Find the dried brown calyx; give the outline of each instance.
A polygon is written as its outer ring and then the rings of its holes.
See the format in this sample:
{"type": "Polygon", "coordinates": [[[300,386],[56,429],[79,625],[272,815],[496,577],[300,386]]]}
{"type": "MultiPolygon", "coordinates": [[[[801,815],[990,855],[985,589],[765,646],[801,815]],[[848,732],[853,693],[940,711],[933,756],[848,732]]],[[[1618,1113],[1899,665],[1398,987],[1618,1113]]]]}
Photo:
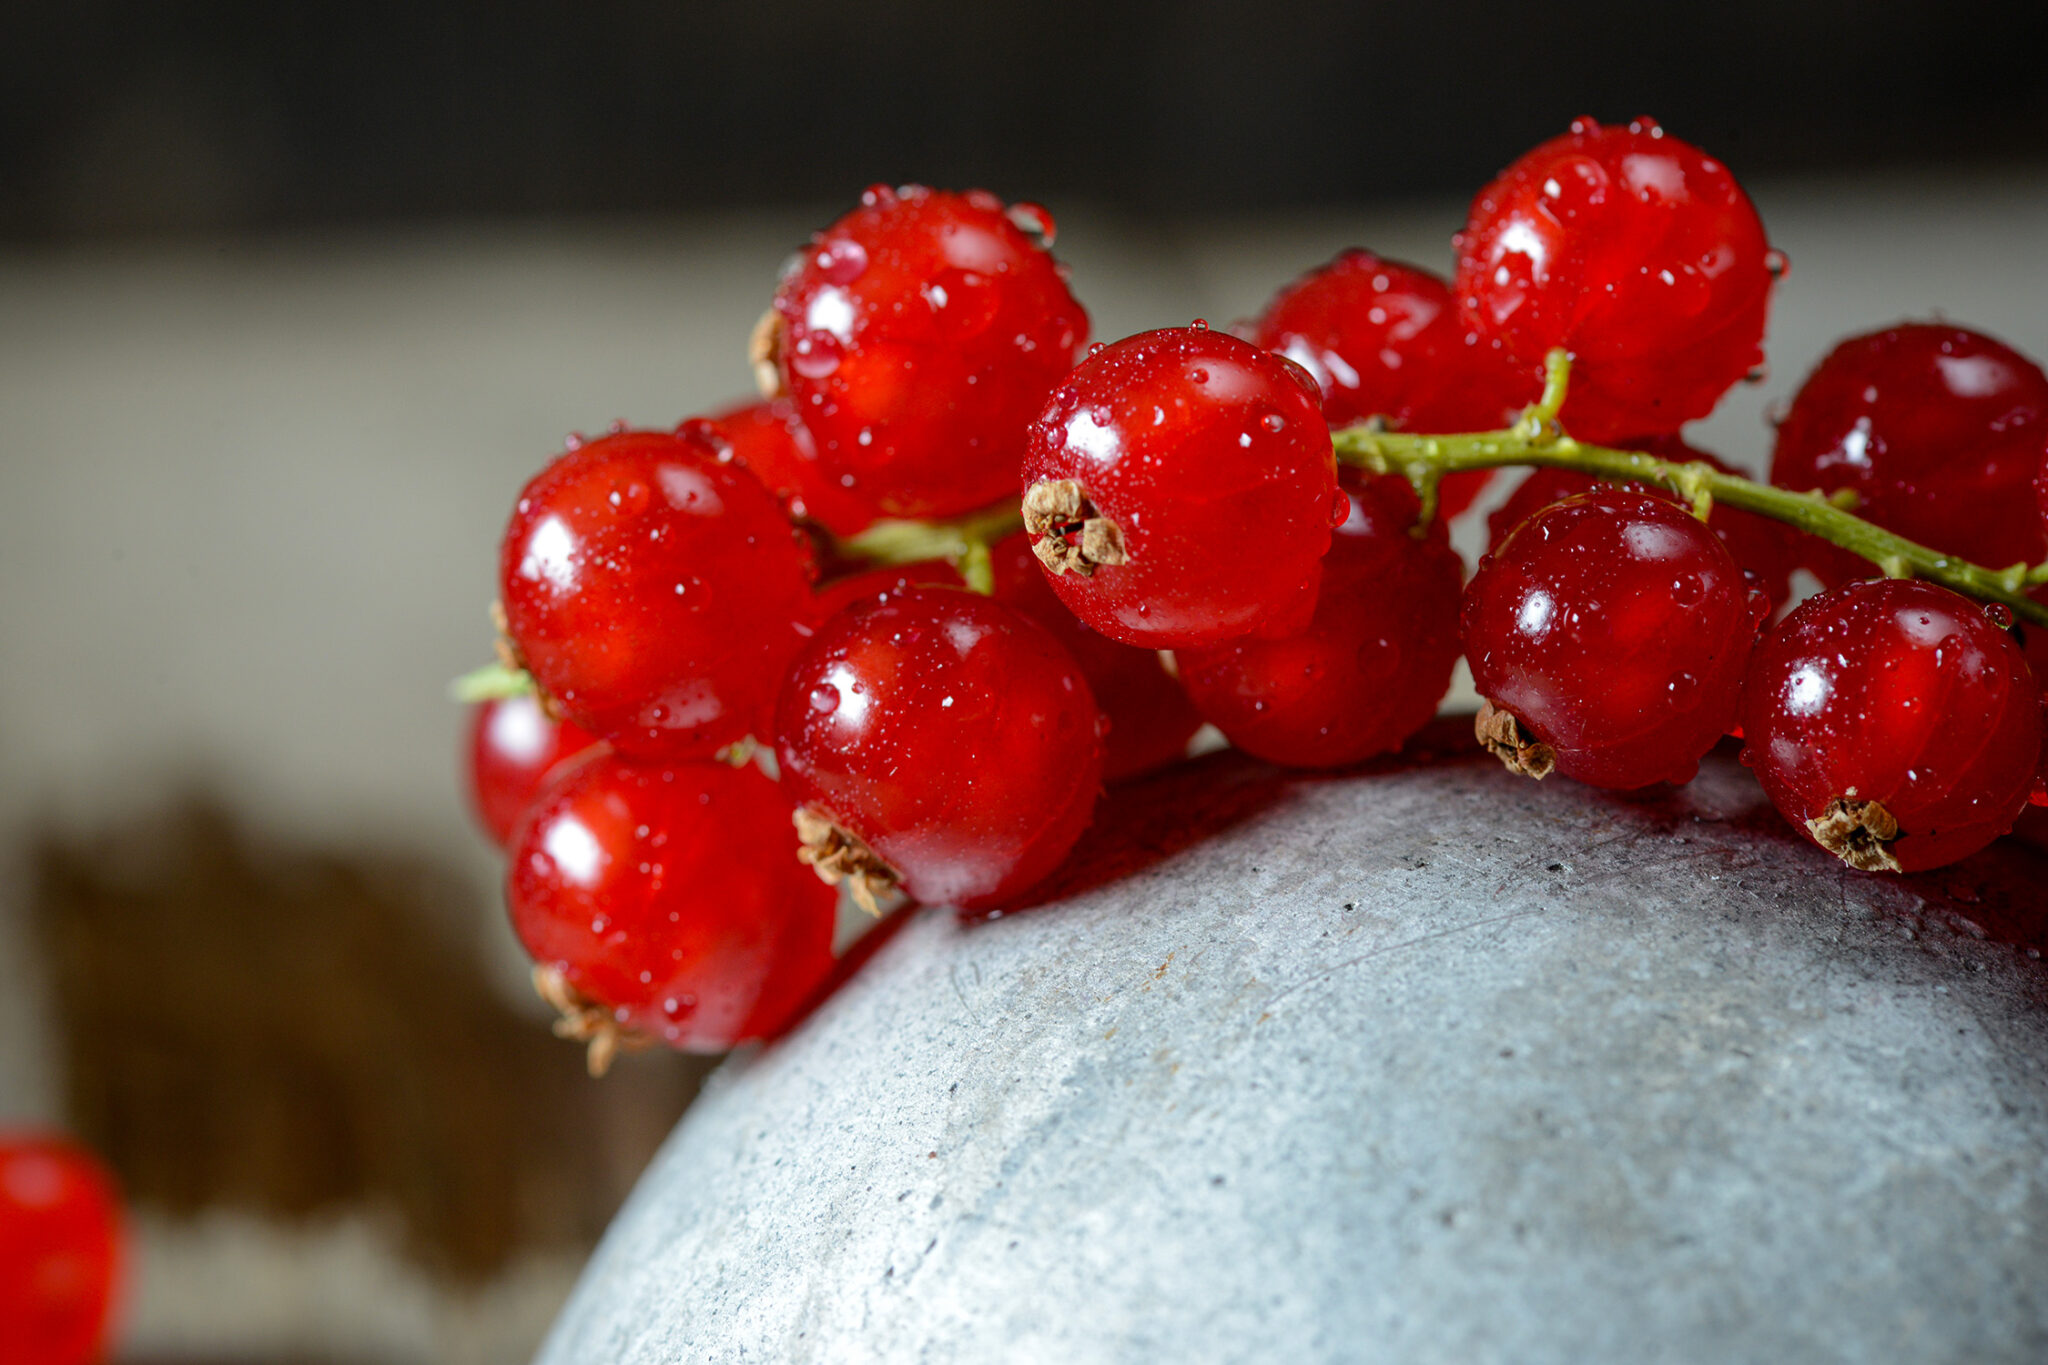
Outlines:
{"type": "Polygon", "coordinates": [[[748,359],[761,397],[771,400],[787,393],[779,363],[784,342],[784,329],[779,313],[772,307],[763,313],[750,333],[748,347],[748,359]]]}
{"type": "Polygon", "coordinates": [[[1031,549],[1051,572],[1092,575],[1096,567],[1122,565],[1127,559],[1121,529],[1110,519],[1099,514],[1078,481],[1062,479],[1037,481],[1026,493],[1021,507],[1026,530],[1035,538],[1031,549]]]}
{"type": "Polygon", "coordinates": [[[557,701],[533,677],[522,655],[510,636],[508,619],[501,600],[494,598],[489,607],[489,615],[495,631],[494,653],[499,663],[508,669],[525,674],[532,685],[535,700],[546,717],[560,724],[568,718],[557,701]]]}
{"type": "Polygon", "coordinates": [[[531,976],[536,993],[560,1015],[552,1028],[557,1037],[587,1042],[586,1064],[591,1077],[603,1077],[619,1053],[638,1051],[653,1045],[654,1038],[621,1025],[609,1009],[574,988],[556,966],[535,965],[531,976]]]}
{"type": "Polygon", "coordinates": [[[1897,821],[1883,804],[1874,800],[1860,800],[1851,795],[1832,799],[1820,815],[1806,822],[1808,830],[1821,846],[1855,869],[1868,872],[1900,872],[1903,868],[1889,848],[1900,832],[1897,821]]]}
{"type": "Polygon", "coordinates": [[[831,886],[846,882],[856,903],[868,914],[879,917],[883,913],[881,900],[897,891],[901,876],[857,836],[807,807],[798,807],[793,818],[799,840],[798,860],[810,865],[822,881],[831,886]]]}
{"type": "Polygon", "coordinates": [[[1555,768],[1555,751],[1530,733],[1513,714],[1487,700],[1483,700],[1475,721],[1475,734],[1480,743],[1502,761],[1509,771],[1539,779],[1548,776],[1555,768]]]}

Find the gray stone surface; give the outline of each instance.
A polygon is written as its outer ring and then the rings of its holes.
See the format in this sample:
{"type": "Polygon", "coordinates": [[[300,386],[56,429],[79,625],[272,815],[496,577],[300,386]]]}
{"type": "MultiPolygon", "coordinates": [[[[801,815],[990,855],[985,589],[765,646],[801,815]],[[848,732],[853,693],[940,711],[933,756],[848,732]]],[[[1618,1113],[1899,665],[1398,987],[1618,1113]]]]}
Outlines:
{"type": "Polygon", "coordinates": [[[1716,1361],[2039,1361],[2048,1358],[2048,982],[2039,954],[2048,859],[2016,844],[1912,882],[1855,875],[1793,839],[1725,752],[1687,789],[1644,801],[1510,778],[1488,758],[1452,756],[1333,779],[1292,781],[1226,753],[1125,798],[1051,903],[987,924],[929,911],[909,924],[794,1038],[731,1066],[672,1138],[594,1260],[539,1359],[547,1365],[756,1360],[1599,1362],[1716,1361]]]}

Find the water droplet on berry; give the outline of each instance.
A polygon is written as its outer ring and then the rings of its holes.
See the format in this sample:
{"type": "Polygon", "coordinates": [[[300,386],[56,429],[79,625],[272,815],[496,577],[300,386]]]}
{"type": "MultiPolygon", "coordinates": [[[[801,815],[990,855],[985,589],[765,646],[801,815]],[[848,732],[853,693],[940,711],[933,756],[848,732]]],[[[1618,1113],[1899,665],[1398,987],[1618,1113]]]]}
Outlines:
{"type": "Polygon", "coordinates": [[[1043,206],[1033,202],[1023,201],[1010,206],[1006,215],[1013,225],[1033,239],[1036,246],[1041,249],[1050,249],[1056,238],[1056,224],[1054,218],[1043,206]]]}
{"type": "Polygon", "coordinates": [[[864,189],[860,197],[860,202],[864,207],[873,208],[893,206],[899,199],[895,189],[885,184],[875,183],[864,189]]]}
{"type": "MultiPolygon", "coordinates": [[[[1087,350],[1090,357],[1096,356],[1107,349],[1107,343],[1097,342],[1091,344],[1087,350]]],[[[1063,402],[1073,402],[1072,389],[1062,390],[1063,402]]]]}
{"type": "Polygon", "coordinates": [[[823,244],[813,257],[814,264],[825,280],[838,285],[849,284],[864,272],[868,264],[867,252],[859,242],[850,238],[834,238],[823,244]]]}
{"type": "Polygon", "coordinates": [[[1277,413],[1270,413],[1261,418],[1261,424],[1267,432],[1277,434],[1285,430],[1287,424],[1285,418],[1277,413]]]}
{"type": "Polygon", "coordinates": [[[1697,604],[1705,594],[1705,586],[1697,574],[1685,574],[1674,578],[1671,584],[1671,596],[1674,603],[1681,607],[1690,607],[1697,604]]]}
{"type": "Polygon", "coordinates": [[[828,333],[810,333],[801,338],[790,352],[789,363],[794,372],[807,379],[824,379],[836,372],[843,358],[843,350],[838,341],[828,333]]]}
{"type": "Polygon", "coordinates": [[[1984,605],[1984,614],[2000,629],[2010,628],[2014,619],[2011,609],[2004,603],[1991,602],[1984,605]]]}

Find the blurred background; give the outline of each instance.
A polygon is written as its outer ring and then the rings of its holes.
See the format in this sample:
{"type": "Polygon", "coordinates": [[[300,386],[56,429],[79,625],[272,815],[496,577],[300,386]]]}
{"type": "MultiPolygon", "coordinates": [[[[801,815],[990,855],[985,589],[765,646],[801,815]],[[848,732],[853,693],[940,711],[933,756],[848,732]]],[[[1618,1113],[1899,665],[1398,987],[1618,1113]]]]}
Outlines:
{"type": "Polygon", "coordinates": [[[1752,469],[1768,459],[1767,413],[1839,336],[1937,312],[2047,356],[2048,8],[1868,0],[1428,7],[1361,0],[1062,0],[1041,4],[532,0],[256,4],[216,0],[81,0],[0,11],[0,1121],[67,1128],[111,1160],[134,1203],[140,1240],[121,1351],[129,1362],[510,1362],[525,1359],[597,1233],[706,1073],[703,1061],[643,1054],[592,1084],[574,1047],[551,1039],[497,905],[498,858],[464,811],[450,678],[489,657],[494,544],[518,487],[575,430],[670,422],[746,394],[745,340],[785,254],[877,180],[973,186],[1049,204],[1098,336],[1254,313],[1285,280],[1353,243],[1442,270],[1472,190],[1574,116],[1652,115],[1733,166],[1793,267],[1776,298],[1769,379],[1734,395],[1694,438],[1752,469]]]}

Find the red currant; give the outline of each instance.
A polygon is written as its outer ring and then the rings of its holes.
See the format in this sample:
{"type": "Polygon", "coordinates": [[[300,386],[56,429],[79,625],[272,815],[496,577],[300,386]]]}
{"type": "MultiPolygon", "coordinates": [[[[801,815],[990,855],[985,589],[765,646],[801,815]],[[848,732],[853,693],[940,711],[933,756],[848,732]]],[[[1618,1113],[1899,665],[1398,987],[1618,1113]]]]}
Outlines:
{"type": "Polygon", "coordinates": [[[797,417],[794,402],[786,397],[736,405],[710,419],[722,428],[732,444],[734,457],[782,500],[792,516],[812,521],[839,537],[853,536],[874,522],[878,513],[847,490],[818,464],[813,438],[797,417]]]}
{"type": "MultiPolygon", "coordinates": [[[[1771,482],[1792,489],[1854,490],[1857,515],[1936,549],[1997,567],[2048,557],[2048,536],[2033,488],[2048,452],[2048,375],[2022,355],[1988,336],[1941,324],[1906,324],[1841,342],[1806,380],[1777,428],[1771,482]]],[[[1811,565],[1827,582],[1837,583],[1876,572],[1862,560],[1824,546],[1811,565]]]]}
{"type": "MultiPolygon", "coordinates": [[[[1353,248],[1281,291],[1253,326],[1250,339],[1297,362],[1318,381],[1328,424],[1340,428],[1380,416],[1401,430],[1433,433],[1490,430],[1507,426],[1541,393],[1540,366],[1512,364],[1497,346],[1483,342],[1462,321],[1447,282],[1427,271],[1353,248]]],[[[1486,470],[1449,475],[1439,488],[1439,515],[1453,517],[1470,504],[1489,479],[1486,470]]]]}
{"type": "Polygon", "coordinates": [[[589,746],[596,739],[575,725],[550,718],[536,697],[528,695],[484,702],[473,708],[467,751],[470,798],[477,820],[502,849],[509,841],[515,827],[549,773],[562,761],[589,746]]]}
{"type": "Polygon", "coordinates": [[[1334,455],[1315,383],[1298,365],[1243,341],[1199,326],[1143,333],[1098,350],[1059,385],[1030,431],[1024,468],[1026,526],[1058,596],[1083,622],[1114,641],[1155,649],[1203,645],[1259,631],[1278,635],[1304,629],[1313,613],[1321,559],[1348,506],[1336,486],[1334,455]]]}
{"type": "Polygon", "coordinates": [[[932,559],[859,571],[821,584],[814,595],[810,616],[813,625],[824,622],[854,604],[899,593],[918,585],[964,587],[964,581],[954,565],[943,559],[932,559]]]}
{"type": "Polygon", "coordinates": [[[545,788],[520,832],[510,860],[507,897],[514,930],[540,969],[570,1034],[593,1041],[593,1069],[601,1070],[608,1050],[624,1038],[655,1039],[685,1051],[715,1052],[777,1033],[829,972],[836,897],[798,864],[788,794],[756,768],[709,761],[645,764],[597,749],[569,765],[545,788]]]}
{"type": "Polygon", "coordinates": [[[105,1357],[123,1254],[123,1232],[119,1200],[111,1176],[92,1155],[68,1141],[46,1135],[0,1132],[0,1341],[5,1341],[9,1365],[91,1365],[105,1357]]]}
{"type": "Polygon", "coordinates": [[[1518,361],[1539,363],[1550,348],[1567,347],[1576,358],[1562,422],[1580,439],[1607,443],[1631,434],[1675,432],[1683,422],[1706,415],[1728,388],[1758,366],[1775,261],[1754,208],[1725,166],[1646,120],[1611,128],[1580,118],[1569,133],[1532,149],[1480,192],[1459,238],[1455,287],[1468,320],[1518,361]]]}
{"type": "Polygon", "coordinates": [[[1546,507],[1520,525],[1484,559],[1466,591],[1462,615],[1466,653],[1481,698],[1480,738],[1512,767],[1540,776],[1551,769],[1596,786],[1620,790],[1691,779],[1701,758],[1734,723],[1743,666],[1768,605],[1761,590],[1753,592],[1721,541],[1688,511],[1665,499],[1617,487],[1603,487],[1546,507]]]}
{"type": "Polygon", "coordinates": [[[1099,717],[1081,668],[1052,635],[1028,617],[987,597],[947,588],[915,587],[879,600],[857,604],[825,624],[789,671],[777,710],[777,752],[786,785],[805,808],[806,857],[827,877],[854,876],[857,890],[875,882],[898,885],[917,901],[972,907],[1003,903],[1054,870],[1088,823],[1101,777],[1099,717]]]}
{"type": "Polygon", "coordinates": [[[1449,545],[1440,519],[1423,538],[1409,533],[1421,510],[1413,492],[1402,479],[1347,480],[1351,514],[1335,535],[1324,565],[1321,593],[1312,623],[1304,633],[1277,640],[1241,640],[1177,653],[1181,677],[1197,708],[1238,747],[1263,758],[1294,766],[1337,766],[1397,748],[1436,713],[1460,650],[1458,619],[1462,564],[1449,545]]]}
{"type": "Polygon", "coordinates": [[[1875,579],[1816,594],[1787,616],[1756,648],[1744,682],[1742,713],[1744,755],[1779,811],[1821,845],[1861,870],[1913,871],[1943,865],[1973,853],[2010,828],[2028,798],[2041,752],[2039,691],[2017,643],[1975,603],[1936,584],[1875,579]]]}
{"type": "Polygon", "coordinates": [[[759,727],[787,660],[801,641],[793,624],[806,612],[810,592],[805,552],[772,495],[746,470],[731,462],[715,427],[696,422],[671,433],[625,432],[570,449],[525,487],[503,540],[499,579],[510,641],[519,658],[566,717],[629,752],[678,756],[708,754],[759,727]]]}
{"type": "MultiPolygon", "coordinates": [[[[1738,565],[1767,592],[1773,610],[1783,606],[1791,594],[1790,576],[1800,566],[1802,537],[1781,521],[1716,502],[1706,524],[1725,544],[1738,565]]],[[[1488,519],[1490,546],[1496,546],[1518,525],[1540,508],[1603,485],[1597,476],[1560,468],[1537,468],[1488,519]]],[[[1674,435],[1621,441],[1625,449],[1638,449],[1667,460],[1704,462],[1725,473],[1741,473],[1715,456],[1691,446],[1674,435]]],[[[1630,483],[1629,488],[1674,500],[1676,496],[1661,488],[1630,483]]]]}
{"type": "Polygon", "coordinates": [[[1104,739],[1103,775],[1106,781],[1116,781],[1157,768],[1181,758],[1202,720],[1182,688],[1168,673],[1158,653],[1109,640],[1077,619],[1053,593],[1024,533],[1016,533],[992,546],[993,597],[1040,622],[1066,647],[1082,669],[1108,730],[1104,739]]]}
{"type": "Polygon", "coordinates": [[[1047,249],[1052,220],[1035,206],[1006,207],[985,190],[958,194],[908,186],[867,190],[858,208],[820,233],[792,263],[777,292],[764,343],[816,444],[820,466],[860,498],[894,517],[945,517],[983,506],[1010,491],[1026,424],[1087,339],[1088,320],[1047,249]]]}

